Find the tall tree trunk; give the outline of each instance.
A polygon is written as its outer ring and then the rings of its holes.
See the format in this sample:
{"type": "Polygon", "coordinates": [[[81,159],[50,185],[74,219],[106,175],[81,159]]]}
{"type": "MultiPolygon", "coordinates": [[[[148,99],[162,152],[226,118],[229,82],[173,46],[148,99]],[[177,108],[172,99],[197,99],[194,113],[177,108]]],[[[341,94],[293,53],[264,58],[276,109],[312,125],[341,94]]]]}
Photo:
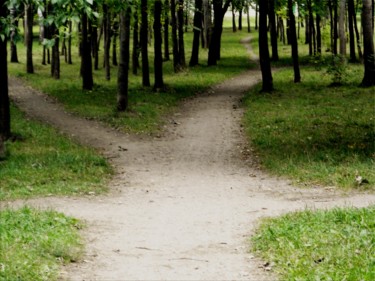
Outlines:
{"type": "Polygon", "coordinates": [[[140,34],[142,61],[142,85],[146,87],[150,87],[150,80],[148,54],[148,1],[146,0],[141,0],[141,27],[140,34]]]}
{"type": "Polygon", "coordinates": [[[195,0],[195,5],[194,22],[194,26],[193,30],[194,34],[193,42],[191,60],[190,58],[189,66],[193,66],[198,65],[199,59],[199,43],[200,35],[202,28],[202,0],[195,0]]]}
{"type": "Polygon", "coordinates": [[[332,1],[334,0],[329,0],[328,3],[329,14],[330,20],[330,50],[333,54],[334,44],[334,22],[333,9],[333,5],[332,1]]]}
{"type": "Polygon", "coordinates": [[[258,3],[256,3],[255,10],[255,30],[258,30],[258,19],[259,7],[258,3]]]}
{"type": "Polygon", "coordinates": [[[355,43],[354,26],[355,8],[354,4],[354,0],[348,0],[348,18],[349,38],[349,44],[350,58],[350,62],[355,62],[357,61],[356,57],[355,48],[355,43]]]}
{"type": "Polygon", "coordinates": [[[92,60],[91,55],[91,37],[89,33],[89,29],[88,24],[89,26],[88,18],[85,12],[83,12],[81,16],[81,24],[82,32],[81,30],[82,43],[81,41],[82,46],[81,65],[82,87],[85,90],[92,90],[93,86],[92,60]]]}
{"type": "MultiPolygon", "coordinates": [[[[8,80],[7,55],[7,39],[5,36],[4,38],[0,37],[0,137],[1,141],[5,141],[6,139],[10,137],[10,107],[9,103],[8,80]]],[[[5,5],[5,0],[0,0],[0,18],[5,18],[7,15],[7,9],[5,5]]],[[[0,20],[0,30],[4,30],[5,28],[0,20]]]]}
{"type": "Polygon", "coordinates": [[[232,4],[232,31],[235,32],[237,31],[236,21],[235,14],[235,8],[233,2],[232,4]]]}
{"type": "Polygon", "coordinates": [[[106,76],[106,80],[110,81],[110,56],[111,36],[111,15],[108,7],[105,3],[103,6],[103,20],[104,40],[104,61],[103,59],[105,70],[106,76]]]}
{"type": "Polygon", "coordinates": [[[68,31],[69,33],[67,50],[68,52],[68,64],[72,64],[72,21],[69,21],[68,24],[68,31]]]}
{"type": "Polygon", "coordinates": [[[177,11],[178,27],[178,40],[179,60],[179,64],[182,69],[186,68],[185,50],[184,45],[184,9],[183,11],[184,4],[184,0],[179,0],[179,7],[177,11]]]}
{"type": "Polygon", "coordinates": [[[94,60],[94,70],[98,70],[99,68],[99,54],[98,35],[98,31],[97,24],[96,24],[92,26],[91,41],[91,45],[92,57],[94,60]]]}
{"type": "Polygon", "coordinates": [[[320,28],[321,22],[321,17],[319,13],[317,13],[316,16],[316,37],[317,51],[317,55],[320,56],[321,56],[322,52],[322,48],[321,31],[321,26],[320,28]]]}
{"type": "MultiPolygon", "coordinates": [[[[128,6],[125,11],[121,11],[120,16],[120,58],[118,70],[118,78],[117,85],[118,83],[117,96],[117,111],[125,111],[128,106],[128,79],[129,73],[130,47],[130,26],[131,8],[132,7],[128,6]]],[[[146,44],[147,46],[147,39],[146,44]]]]}
{"type": "Polygon", "coordinates": [[[55,25],[53,24],[51,27],[51,34],[53,34],[54,40],[55,41],[53,46],[52,49],[52,53],[51,72],[51,76],[56,79],[60,79],[60,62],[59,43],[59,32],[55,25]]]}
{"type": "Polygon", "coordinates": [[[203,0],[203,23],[202,42],[202,48],[206,49],[209,47],[211,39],[212,19],[211,14],[211,5],[209,1],[210,0],[203,0]]]}
{"type": "MultiPolygon", "coordinates": [[[[116,66],[118,65],[117,56],[117,42],[118,32],[119,26],[118,21],[119,20],[115,19],[113,24],[112,26],[113,32],[112,49],[112,65],[116,66]]],[[[138,29],[136,34],[137,36],[138,34],[138,29]]],[[[138,36],[135,37],[138,39],[138,36]]]]}
{"type": "Polygon", "coordinates": [[[168,61],[170,60],[169,49],[169,20],[170,22],[169,13],[169,0],[164,0],[164,61],[168,61]]]}
{"type": "Polygon", "coordinates": [[[362,81],[361,85],[365,87],[374,86],[375,84],[375,65],[374,42],[374,38],[372,16],[371,0],[362,0],[363,5],[362,14],[363,37],[364,47],[364,77],[362,81]]]}
{"type": "Polygon", "coordinates": [[[135,9],[133,19],[134,19],[133,26],[133,41],[132,60],[132,73],[135,75],[137,75],[139,66],[139,48],[140,50],[139,41],[139,30],[138,32],[139,26],[138,17],[138,13],[137,9],[135,9]]]}
{"type": "Polygon", "coordinates": [[[297,41],[295,17],[293,11],[293,2],[292,0],[288,0],[288,11],[290,22],[290,36],[291,41],[292,55],[294,70],[294,82],[298,84],[301,80],[299,65],[298,48],[298,43],[297,41]]]}
{"type": "Polygon", "coordinates": [[[262,92],[271,92],[273,89],[273,81],[271,69],[270,59],[268,47],[267,24],[268,1],[259,1],[259,56],[262,75],[262,92]]]}
{"type": "Polygon", "coordinates": [[[277,61],[279,60],[278,51],[277,32],[276,28],[277,28],[276,24],[275,7],[275,0],[269,0],[269,14],[268,12],[270,31],[271,38],[272,54],[272,59],[273,61],[277,61]]]}
{"type": "Polygon", "coordinates": [[[363,55],[361,47],[361,37],[358,30],[356,15],[356,10],[355,8],[355,13],[353,22],[354,24],[354,28],[356,36],[356,41],[357,43],[358,55],[361,62],[363,59],[363,55]]]}
{"type": "Polygon", "coordinates": [[[162,8],[162,4],[161,0],[155,0],[154,7],[154,63],[154,75],[155,79],[154,90],[158,91],[164,88],[163,75],[163,71],[162,50],[162,36],[161,27],[162,29],[161,20],[162,8]]]}
{"type": "MultiPolygon", "coordinates": [[[[11,30],[10,37],[11,51],[11,55],[10,62],[14,63],[18,63],[19,61],[18,59],[17,46],[15,42],[15,39],[17,35],[17,28],[13,28],[11,30]]],[[[18,20],[15,19],[15,15],[16,11],[13,7],[10,11],[12,21],[16,27],[18,27],[18,20]]]]}
{"type": "Polygon", "coordinates": [[[181,70],[179,58],[179,49],[177,31],[177,25],[176,8],[176,4],[175,0],[171,0],[171,4],[170,8],[171,12],[172,35],[173,59],[174,72],[178,72],[181,70]]]}
{"type": "Polygon", "coordinates": [[[242,4],[239,10],[238,25],[238,30],[242,30],[242,12],[243,14],[242,8],[243,10],[242,4]]]}
{"type": "Polygon", "coordinates": [[[246,7],[247,23],[247,30],[249,34],[251,32],[250,21],[250,12],[249,5],[247,2],[246,7]]]}
{"type": "Polygon", "coordinates": [[[346,6],[346,0],[340,0],[339,19],[339,29],[340,47],[340,55],[344,57],[346,54],[346,43],[345,24],[346,6]]]}
{"type": "Polygon", "coordinates": [[[339,0],[333,0],[333,11],[334,15],[333,26],[333,54],[336,55],[337,55],[338,51],[337,41],[338,39],[338,12],[337,1],[339,0]]]}
{"type": "Polygon", "coordinates": [[[33,11],[33,7],[31,3],[27,4],[25,4],[25,33],[26,53],[26,69],[27,73],[34,73],[33,60],[32,52],[33,42],[33,15],[34,17],[33,11]]]}

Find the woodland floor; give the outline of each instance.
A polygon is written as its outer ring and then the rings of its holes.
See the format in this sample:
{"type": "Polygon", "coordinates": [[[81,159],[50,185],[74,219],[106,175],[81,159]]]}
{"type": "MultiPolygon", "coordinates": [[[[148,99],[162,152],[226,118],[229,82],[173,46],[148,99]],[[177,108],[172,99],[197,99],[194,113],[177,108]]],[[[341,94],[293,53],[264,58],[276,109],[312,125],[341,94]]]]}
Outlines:
{"type": "Polygon", "coordinates": [[[205,93],[188,100],[170,117],[164,132],[157,137],[126,135],[95,122],[83,119],[65,112],[61,105],[32,89],[13,77],[10,81],[11,98],[30,116],[48,123],[82,143],[96,148],[109,159],[115,170],[115,175],[110,183],[110,193],[102,196],[44,198],[3,203],[15,207],[26,204],[44,209],[51,208],[87,222],[87,227],[82,233],[87,243],[85,255],[82,262],[74,263],[63,268],[61,275],[61,280],[258,280],[275,280],[274,276],[262,268],[262,263],[249,252],[249,239],[260,218],[308,208],[330,208],[336,206],[367,206],[375,202],[375,194],[353,193],[344,193],[335,189],[294,187],[288,180],[273,177],[257,168],[255,157],[250,152],[240,125],[243,112],[239,102],[244,92],[260,81],[260,70],[251,70],[211,88],[205,93]]]}

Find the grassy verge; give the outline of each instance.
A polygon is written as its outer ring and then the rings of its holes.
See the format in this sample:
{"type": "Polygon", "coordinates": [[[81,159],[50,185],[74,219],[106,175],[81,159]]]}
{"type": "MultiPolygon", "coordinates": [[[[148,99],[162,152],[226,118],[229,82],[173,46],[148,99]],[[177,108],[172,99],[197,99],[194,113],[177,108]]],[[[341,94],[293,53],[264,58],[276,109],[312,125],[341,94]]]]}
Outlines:
{"type": "Polygon", "coordinates": [[[13,132],[22,136],[24,140],[14,142],[10,141],[6,142],[9,155],[6,160],[0,162],[0,200],[52,195],[78,195],[92,193],[100,193],[106,190],[105,184],[111,169],[104,158],[98,155],[94,150],[86,148],[74,143],[56,132],[55,130],[49,127],[33,121],[27,120],[16,108],[12,107],[12,118],[13,132]]]}
{"type": "MultiPolygon", "coordinates": [[[[36,42],[34,46],[34,54],[35,74],[31,75],[25,74],[25,51],[22,44],[18,44],[21,64],[9,64],[9,70],[11,74],[23,78],[33,87],[55,97],[65,105],[66,109],[85,117],[100,120],[123,130],[138,133],[148,133],[157,131],[162,123],[164,117],[180,100],[204,90],[211,85],[220,82],[249,68],[250,64],[244,47],[239,43],[242,38],[248,36],[245,32],[232,33],[229,29],[225,29],[222,39],[222,58],[218,65],[213,67],[207,67],[207,50],[200,50],[200,66],[186,69],[187,70],[176,75],[173,71],[172,61],[164,62],[164,80],[167,85],[167,92],[155,93],[149,88],[142,88],[141,83],[141,69],[138,75],[130,74],[129,89],[129,110],[124,113],[117,113],[115,109],[116,95],[117,67],[111,67],[112,77],[110,81],[105,80],[104,68],[94,72],[95,87],[93,91],[81,91],[81,80],[79,76],[80,61],[77,50],[73,50],[73,66],[61,62],[61,80],[55,80],[50,77],[50,66],[41,66],[42,48],[36,42]]],[[[189,62],[192,43],[192,31],[185,36],[187,64],[189,62]]],[[[151,84],[153,82],[153,47],[149,47],[150,57],[151,84]]],[[[103,62],[99,62],[100,67],[103,62]]]]}
{"type": "Polygon", "coordinates": [[[375,206],[361,209],[350,208],[325,211],[306,211],[288,214],[278,218],[268,219],[264,221],[252,239],[252,248],[272,265],[274,270],[280,275],[281,280],[363,280],[369,281],[375,279],[375,206]]]}
{"type": "Polygon", "coordinates": [[[245,102],[247,112],[245,118],[247,132],[252,144],[262,160],[262,165],[267,169],[277,175],[285,175],[308,185],[329,185],[347,188],[359,186],[354,179],[358,174],[370,182],[362,187],[374,189],[375,185],[375,176],[373,172],[375,156],[375,130],[374,126],[375,114],[374,109],[375,101],[373,88],[364,89],[358,87],[362,77],[362,66],[352,64],[348,69],[349,74],[344,85],[340,87],[329,87],[332,78],[326,74],[325,70],[318,70],[314,68],[303,68],[302,73],[302,84],[293,84],[293,74],[291,70],[280,71],[274,75],[274,84],[276,91],[271,94],[259,94],[260,87],[254,88],[247,96],[245,102]]]}
{"type": "Polygon", "coordinates": [[[25,207],[17,211],[5,210],[0,211],[0,243],[1,247],[0,256],[0,280],[57,280],[60,266],[65,263],[75,261],[80,258],[83,248],[77,230],[81,227],[81,223],[77,220],[52,211],[43,212],[25,207]]]}

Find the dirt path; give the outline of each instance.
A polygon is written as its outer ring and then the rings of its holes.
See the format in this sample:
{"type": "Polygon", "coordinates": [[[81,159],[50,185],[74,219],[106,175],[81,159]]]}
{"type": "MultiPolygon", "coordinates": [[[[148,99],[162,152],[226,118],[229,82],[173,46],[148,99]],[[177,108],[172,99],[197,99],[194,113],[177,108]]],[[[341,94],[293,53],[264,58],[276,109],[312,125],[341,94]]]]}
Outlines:
{"type": "Polygon", "coordinates": [[[13,206],[27,204],[44,208],[52,208],[86,221],[89,227],[83,232],[88,243],[84,262],[71,265],[62,271],[62,278],[70,280],[275,280],[259,267],[259,263],[248,251],[248,238],[260,217],[273,216],[307,207],[318,208],[347,205],[366,206],[375,202],[375,194],[356,194],[346,195],[322,189],[300,189],[281,179],[273,178],[254,168],[251,155],[244,161],[243,151],[246,146],[240,125],[243,112],[238,103],[244,92],[260,80],[260,71],[251,70],[212,88],[206,93],[184,103],[171,119],[171,123],[161,138],[139,138],[122,134],[94,122],[78,118],[67,113],[60,106],[16,80],[11,79],[11,96],[29,115],[47,122],[83,143],[98,148],[110,159],[116,170],[116,175],[110,184],[111,192],[108,196],[80,198],[49,198],[12,202],[13,206]]]}

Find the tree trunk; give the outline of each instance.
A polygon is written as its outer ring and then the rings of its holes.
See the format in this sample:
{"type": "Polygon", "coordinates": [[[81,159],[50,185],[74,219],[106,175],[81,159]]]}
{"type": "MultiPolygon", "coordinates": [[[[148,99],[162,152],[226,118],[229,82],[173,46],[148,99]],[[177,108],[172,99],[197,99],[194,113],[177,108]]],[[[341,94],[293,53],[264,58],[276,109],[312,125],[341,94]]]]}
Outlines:
{"type": "Polygon", "coordinates": [[[246,9],[247,13],[246,11],[247,17],[247,30],[249,34],[251,32],[250,21],[250,16],[249,12],[250,13],[249,5],[247,2],[246,7],[246,9]]]}
{"type": "Polygon", "coordinates": [[[179,7],[177,11],[178,27],[178,46],[179,60],[179,64],[181,68],[182,69],[186,68],[185,50],[184,45],[184,9],[183,11],[184,4],[184,0],[179,0],[179,7]]]}
{"type": "Polygon", "coordinates": [[[105,3],[103,6],[103,18],[104,48],[104,61],[103,59],[105,70],[106,76],[106,80],[110,81],[110,56],[111,36],[111,15],[108,7],[105,3]]]}
{"type": "Polygon", "coordinates": [[[242,30],[242,11],[243,13],[242,9],[242,5],[241,8],[239,10],[238,26],[238,30],[242,30]]]}
{"type": "MultiPolygon", "coordinates": [[[[125,111],[128,106],[128,82],[130,51],[130,26],[131,8],[132,7],[128,6],[125,11],[121,11],[120,16],[120,58],[118,70],[118,78],[117,85],[118,83],[117,96],[117,111],[125,111]]],[[[145,41],[147,46],[147,39],[146,41],[145,41]]]]}
{"type": "Polygon", "coordinates": [[[164,88],[163,76],[163,72],[162,49],[162,33],[161,28],[162,28],[161,24],[162,4],[161,0],[155,0],[154,5],[154,61],[154,74],[155,80],[154,89],[155,91],[159,91],[164,88]]]}
{"type": "Polygon", "coordinates": [[[333,26],[333,54],[337,55],[338,52],[337,51],[338,47],[337,49],[338,30],[338,16],[337,1],[339,0],[333,0],[333,11],[334,15],[333,26]]]}
{"type": "Polygon", "coordinates": [[[202,48],[206,49],[209,47],[211,39],[212,19],[211,14],[211,6],[209,0],[203,0],[203,23],[202,42],[202,48]]]}
{"type": "Polygon", "coordinates": [[[273,80],[272,76],[270,60],[268,47],[267,24],[268,1],[259,1],[259,56],[262,75],[262,92],[271,92],[273,89],[273,80]]]}
{"type": "Polygon", "coordinates": [[[258,19],[259,7],[258,3],[256,3],[255,12],[255,30],[258,30],[258,19]]]}
{"type": "Polygon", "coordinates": [[[233,2],[232,4],[232,31],[235,32],[237,31],[236,21],[235,14],[235,8],[233,2]]]}
{"type": "Polygon", "coordinates": [[[355,45],[354,26],[354,17],[356,16],[355,13],[354,0],[348,0],[348,18],[349,38],[349,44],[350,58],[350,62],[357,62],[355,50],[355,45]]]}
{"type": "Polygon", "coordinates": [[[176,4],[175,0],[171,0],[171,7],[170,5],[171,13],[172,35],[173,55],[173,60],[174,72],[178,72],[181,70],[179,58],[179,49],[177,31],[177,25],[176,8],[176,4]]]}
{"type": "Polygon", "coordinates": [[[297,41],[295,17],[293,11],[293,2],[292,0],[288,0],[288,11],[290,22],[290,36],[292,52],[292,56],[294,69],[294,82],[298,84],[301,80],[299,65],[298,48],[298,43],[297,41]]]}
{"type": "Polygon", "coordinates": [[[52,31],[51,34],[54,34],[54,40],[55,40],[54,44],[52,48],[52,56],[51,69],[51,73],[52,77],[56,79],[60,79],[60,62],[59,43],[59,32],[57,28],[56,28],[54,24],[51,28],[52,31]]]}
{"type": "Polygon", "coordinates": [[[357,43],[358,55],[361,62],[363,59],[363,55],[361,47],[361,39],[358,29],[356,16],[356,12],[355,11],[354,22],[354,28],[356,36],[356,41],[357,43]]]}
{"type": "Polygon", "coordinates": [[[132,60],[132,73],[135,75],[137,75],[139,66],[139,39],[139,30],[138,32],[139,26],[138,17],[138,13],[137,9],[135,9],[134,13],[133,34],[133,41],[132,60]]]}
{"type": "Polygon", "coordinates": [[[168,0],[164,0],[164,61],[168,61],[170,60],[169,51],[169,20],[170,22],[169,15],[169,2],[168,0]]]}
{"type": "Polygon", "coordinates": [[[278,50],[277,34],[276,27],[275,7],[275,0],[269,0],[269,13],[268,13],[270,29],[271,40],[272,52],[272,60],[274,61],[279,61],[278,50]]]}
{"type": "Polygon", "coordinates": [[[317,13],[316,16],[316,37],[317,51],[317,55],[321,57],[322,51],[321,29],[320,24],[321,26],[321,17],[319,13],[317,13]]]}
{"type": "Polygon", "coordinates": [[[34,73],[33,60],[32,52],[33,42],[33,8],[32,4],[25,4],[25,31],[26,55],[26,69],[27,73],[34,73]]]}
{"type": "MultiPolygon", "coordinates": [[[[115,19],[113,25],[113,33],[112,50],[112,65],[116,66],[118,65],[117,56],[117,43],[118,31],[119,27],[117,19],[115,19]]],[[[138,40],[138,31],[137,29],[136,37],[138,40]]]]}
{"type": "MultiPolygon", "coordinates": [[[[10,62],[14,63],[18,63],[19,61],[18,59],[17,46],[15,42],[15,39],[17,35],[17,28],[13,28],[11,30],[10,37],[11,51],[11,55],[10,62]]],[[[12,21],[16,27],[18,27],[18,20],[15,19],[15,15],[16,11],[14,8],[10,10],[12,21]]]]}
{"type": "Polygon", "coordinates": [[[91,53],[91,37],[88,30],[88,18],[85,12],[83,12],[81,16],[81,30],[82,28],[81,34],[82,39],[81,45],[82,43],[81,67],[82,85],[83,90],[92,90],[93,84],[92,62],[91,53]]]}
{"type": "Polygon", "coordinates": [[[372,15],[371,0],[363,0],[362,19],[363,32],[364,52],[364,77],[361,84],[362,86],[366,87],[375,86],[375,65],[374,42],[374,37],[373,28],[372,15]]]}
{"type": "Polygon", "coordinates": [[[141,27],[140,34],[142,61],[142,85],[146,87],[150,87],[150,80],[148,54],[148,1],[146,0],[141,0],[141,27]]]}
{"type": "MultiPolygon", "coordinates": [[[[0,137],[1,141],[5,141],[6,139],[10,137],[10,107],[9,103],[8,82],[7,55],[7,37],[1,38],[0,36],[0,137]]],[[[7,9],[5,5],[5,0],[0,0],[0,18],[7,17],[7,9]]],[[[3,30],[2,22],[0,20],[0,30],[3,30]]]]}
{"type": "Polygon", "coordinates": [[[199,61],[199,45],[200,35],[202,27],[202,0],[195,0],[195,5],[194,22],[194,26],[193,30],[194,34],[193,42],[191,60],[190,58],[189,66],[193,66],[198,65],[199,61]]]}
{"type": "Polygon", "coordinates": [[[345,24],[346,6],[346,0],[340,0],[339,20],[339,28],[340,46],[340,55],[344,57],[346,54],[346,43],[345,24]]]}
{"type": "Polygon", "coordinates": [[[99,54],[98,35],[98,31],[97,24],[95,24],[92,28],[91,39],[91,43],[92,57],[94,60],[94,70],[98,70],[99,68],[99,54]]]}
{"type": "Polygon", "coordinates": [[[72,23],[70,20],[68,23],[69,38],[68,36],[68,47],[67,45],[68,51],[67,49],[68,53],[68,64],[72,64],[72,23]]]}

